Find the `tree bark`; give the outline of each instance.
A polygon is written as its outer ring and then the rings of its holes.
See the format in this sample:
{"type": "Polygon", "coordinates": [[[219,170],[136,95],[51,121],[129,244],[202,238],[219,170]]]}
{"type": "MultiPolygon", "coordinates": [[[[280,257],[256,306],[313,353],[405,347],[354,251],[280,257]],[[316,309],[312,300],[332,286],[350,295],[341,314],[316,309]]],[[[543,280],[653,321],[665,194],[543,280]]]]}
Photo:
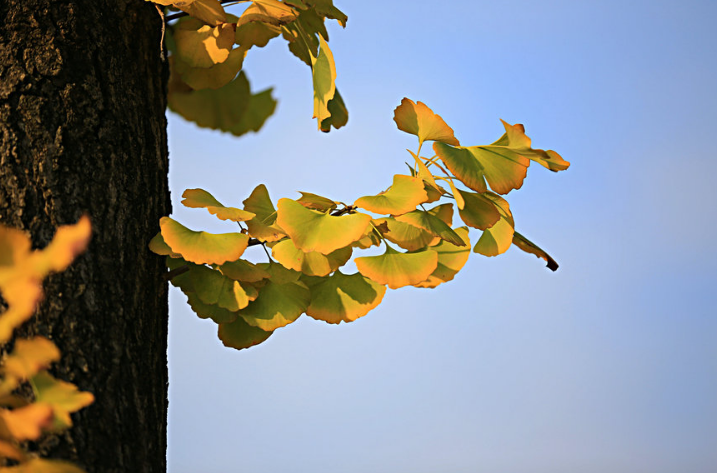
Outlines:
{"type": "Polygon", "coordinates": [[[82,214],[89,214],[93,225],[93,238],[89,248],[66,272],[51,276],[45,284],[46,296],[36,316],[21,329],[26,334],[41,334],[55,341],[63,355],[55,370],[57,376],[95,394],[95,403],[74,416],[74,428],[37,445],[44,456],[73,460],[90,472],[157,472],[166,471],[167,359],[167,287],[161,275],[165,270],[162,259],[147,251],[147,243],[158,230],[158,219],[170,212],[165,108],[167,69],[161,53],[161,18],[153,5],[142,0],[0,0],[0,223],[29,231],[35,247],[45,247],[59,225],[75,223],[82,214]]]}

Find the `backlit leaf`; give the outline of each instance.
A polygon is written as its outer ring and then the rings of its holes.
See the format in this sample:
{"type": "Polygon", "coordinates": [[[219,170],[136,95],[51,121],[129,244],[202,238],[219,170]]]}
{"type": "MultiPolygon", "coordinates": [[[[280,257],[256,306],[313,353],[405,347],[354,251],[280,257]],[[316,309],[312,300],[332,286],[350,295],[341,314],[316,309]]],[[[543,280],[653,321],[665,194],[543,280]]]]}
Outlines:
{"type": "Polygon", "coordinates": [[[553,271],[557,270],[559,266],[557,262],[546,252],[516,231],[513,236],[512,243],[525,252],[535,255],[536,257],[544,259],[547,263],[547,267],[553,271]]]}
{"type": "MultiPolygon", "coordinates": [[[[422,229],[428,232],[432,235],[440,238],[458,246],[464,246],[463,239],[442,219],[430,212],[420,210],[416,210],[394,218],[398,221],[409,224],[422,229]]],[[[449,211],[452,217],[452,204],[445,204],[435,208],[435,213],[438,213],[445,209],[449,211]]]]}
{"type": "Polygon", "coordinates": [[[415,209],[416,206],[427,201],[428,197],[424,187],[423,179],[416,177],[401,175],[395,175],[392,186],[388,189],[375,196],[365,196],[357,199],[354,205],[361,208],[377,213],[382,214],[401,215],[415,209]]]}
{"type": "Polygon", "coordinates": [[[275,244],[272,248],[272,256],[281,264],[287,268],[302,272],[305,274],[313,276],[325,276],[336,270],[350,259],[352,252],[351,246],[338,249],[326,255],[315,251],[306,253],[296,247],[291,239],[285,239],[275,244]]]}
{"type": "Polygon", "coordinates": [[[274,112],[277,104],[276,100],[272,96],[273,89],[270,88],[249,96],[248,104],[244,114],[239,122],[225,130],[236,136],[240,136],[249,132],[258,132],[262,127],[266,121],[274,112]]]}
{"type": "Polygon", "coordinates": [[[176,54],[180,61],[190,67],[199,68],[208,68],[216,64],[223,63],[228,59],[234,44],[235,33],[233,24],[224,23],[217,26],[209,26],[194,18],[184,17],[175,24],[173,30],[173,36],[176,47],[176,54]]]}
{"type": "Polygon", "coordinates": [[[181,258],[181,255],[174,253],[164,240],[160,232],[155,235],[150,242],[148,246],[149,249],[156,254],[164,256],[169,256],[173,258],[181,258]]]}
{"type": "Polygon", "coordinates": [[[337,20],[341,25],[341,26],[345,28],[348,16],[334,6],[332,0],[304,0],[304,3],[314,8],[319,15],[328,18],[337,20]]]}
{"type": "Polygon", "coordinates": [[[238,260],[220,265],[218,269],[226,276],[232,279],[243,282],[257,282],[270,276],[268,272],[261,268],[245,260],[240,259],[238,260]]]}
{"type": "Polygon", "coordinates": [[[186,292],[185,294],[188,299],[188,303],[197,316],[203,319],[211,318],[217,324],[234,322],[238,317],[238,313],[221,307],[215,304],[208,304],[202,301],[200,297],[195,292],[186,292]]]}
{"type": "Polygon", "coordinates": [[[263,47],[273,38],[277,36],[281,33],[281,28],[261,22],[249,22],[238,26],[235,33],[235,43],[239,45],[244,49],[248,49],[254,46],[263,47]]]}
{"type": "Polygon", "coordinates": [[[434,150],[452,173],[466,186],[478,192],[486,192],[487,188],[484,176],[485,172],[483,167],[479,161],[475,158],[468,148],[450,146],[443,143],[436,142],[433,146],[434,150]]]}
{"type": "Polygon", "coordinates": [[[202,189],[186,189],[182,195],[183,199],[181,203],[186,207],[195,208],[206,208],[211,214],[215,215],[222,220],[231,220],[237,222],[249,220],[255,217],[255,214],[241,209],[230,207],[226,207],[217,200],[209,193],[202,189]]]}
{"type": "Polygon", "coordinates": [[[304,192],[300,192],[302,197],[297,200],[301,205],[307,208],[324,212],[327,212],[333,210],[337,207],[337,202],[334,201],[322,196],[317,195],[312,193],[304,192]]]}
{"type": "Polygon", "coordinates": [[[465,226],[455,230],[463,240],[464,246],[456,246],[442,239],[436,246],[430,248],[438,254],[438,263],[436,268],[426,280],[414,285],[417,287],[428,288],[433,288],[445,282],[452,280],[460,269],[464,266],[468,259],[470,252],[470,241],[468,235],[468,230],[465,226]]]}
{"type": "Polygon", "coordinates": [[[392,290],[425,281],[437,267],[438,259],[438,254],[430,249],[414,253],[400,253],[387,246],[385,254],[379,256],[361,257],[355,259],[356,266],[361,274],[381,284],[387,284],[392,290]]]}
{"type": "Polygon", "coordinates": [[[314,113],[313,117],[317,119],[320,129],[323,121],[331,117],[331,113],[328,108],[329,101],[334,98],[336,89],[335,85],[336,73],[333,55],[328,45],[324,39],[319,36],[319,51],[317,57],[312,60],[312,73],[314,93],[314,113]]]}
{"type": "Polygon", "coordinates": [[[227,22],[227,18],[223,8],[219,0],[182,0],[174,2],[174,6],[194,17],[210,25],[215,26],[227,22]]]}
{"type": "Polygon", "coordinates": [[[427,231],[405,222],[398,221],[394,218],[389,217],[375,220],[375,222],[385,224],[388,229],[382,233],[385,238],[390,241],[409,251],[415,251],[429,245],[435,241],[436,237],[427,231]]]}
{"type": "Polygon", "coordinates": [[[514,233],[514,221],[507,201],[496,194],[490,193],[486,193],[483,195],[494,202],[500,214],[500,219],[492,226],[484,231],[474,248],[473,251],[487,256],[496,256],[505,252],[510,246],[512,242],[514,233]]]}
{"type": "Polygon", "coordinates": [[[168,217],[163,217],[160,221],[161,232],[164,240],[174,253],[180,254],[185,260],[199,264],[222,264],[228,261],[234,261],[240,258],[247,246],[249,237],[245,234],[237,233],[213,234],[201,231],[197,232],[189,229],[168,217]]]}
{"type": "Polygon", "coordinates": [[[387,288],[358,273],[350,275],[346,275],[337,270],[332,276],[325,278],[321,283],[311,286],[311,303],[305,313],[315,319],[337,324],[342,321],[349,322],[358,319],[380,304],[387,288]]]}
{"type": "Polygon", "coordinates": [[[214,89],[221,88],[233,80],[242,68],[243,62],[247,52],[246,48],[236,48],[231,50],[226,60],[208,67],[192,67],[177,57],[172,57],[173,61],[170,62],[170,66],[181,76],[182,80],[194,90],[198,90],[207,88],[214,89]]]}
{"type": "Polygon", "coordinates": [[[348,121],[348,111],[342,97],[337,88],[333,97],[328,103],[328,112],[330,113],[330,117],[326,118],[320,122],[320,128],[322,132],[329,132],[332,125],[336,130],[346,125],[348,121]]]}
{"type": "Polygon", "coordinates": [[[266,188],[262,183],[254,189],[249,197],[243,201],[244,209],[257,215],[247,222],[248,230],[251,236],[260,240],[269,242],[273,241],[277,241],[287,235],[276,223],[277,214],[266,188]]]}
{"type": "Polygon", "coordinates": [[[420,144],[426,141],[438,141],[458,146],[459,142],[454,135],[453,129],[449,127],[441,117],[433,112],[430,108],[420,101],[416,103],[405,97],[394,111],[394,120],[400,130],[418,136],[420,144]]]}
{"type": "Polygon", "coordinates": [[[31,384],[34,390],[37,403],[50,405],[54,414],[56,426],[63,427],[68,427],[72,426],[70,414],[83,408],[94,402],[94,396],[88,392],[80,392],[75,385],[64,381],[58,380],[53,377],[47,372],[43,371],[32,378],[31,384]]]}
{"type": "Polygon", "coordinates": [[[284,25],[296,19],[299,12],[290,6],[277,0],[253,0],[253,2],[242,14],[237,22],[237,28],[252,22],[258,22],[263,23],[277,27],[284,25]]]}
{"type": "Polygon", "coordinates": [[[491,146],[504,146],[515,150],[525,157],[540,164],[546,168],[555,172],[569,169],[570,163],[564,160],[557,152],[551,150],[531,149],[531,139],[525,134],[525,130],[522,124],[511,125],[502,120],[506,133],[491,146]]]}
{"type": "Polygon", "coordinates": [[[371,219],[369,215],[358,213],[340,216],[333,216],[306,208],[298,202],[285,198],[278,201],[277,222],[293,241],[296,247],[307,253],[316,251],[326,255],[334,251],[348,246],[363,237],[371,219]]]}
{"type": "Polygon", "coordinates": [[[225,346],[237,349],[245,349],[263,342],[272,335],[273,331],[265,331],[257,327],[251,326],[240,317],[230,323],[223,323],[219,325],[218,334],[219,338],[225,346]]]}
{"type": "Polygon", "coordinates": [[[464,202],[464,208],[459,210],[459,214],[462,220],[469,226],[482,230],[489,228],[496,224],[500,218],[500,213],[493,200],[486,196],[490,193],[475,193],[458,191],[464,202]]]}
{"type": "Polygon", "coordinates": [[[247,295],[242,286],[239,282],[227,277],[218,271],[204,266],[195,266],[190,269],[189,276],[191,280],[192,288],[199,298],[206,304],[215,305],[233,312],[246,307],[249,302],[247,295]]]}

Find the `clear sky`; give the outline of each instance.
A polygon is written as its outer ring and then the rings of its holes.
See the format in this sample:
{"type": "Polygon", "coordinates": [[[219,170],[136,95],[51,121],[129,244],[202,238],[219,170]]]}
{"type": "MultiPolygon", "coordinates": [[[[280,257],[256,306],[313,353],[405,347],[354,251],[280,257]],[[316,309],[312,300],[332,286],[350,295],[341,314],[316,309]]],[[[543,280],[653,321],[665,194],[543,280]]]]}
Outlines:
{"type": "Polygon", "coordinates": [[[386,189],[395,173],[405,173],[406,148],[415,149],[415,138],[396,129],[391,115],[403,96],[424,102],[447,121],[464,145],[488,144],[503,133],[499,118],[524,125],[536,148],[553,148],[573,165],[559,175],[533,165],[523,188],[508,195],[518,229],[553,255],[562,267],[554,274],[539,260],[516,249],[490,260],[474,253],[456,279],[433,290],[407,288],[388,292],[381,306],[356,322],[334,326],[304,316],[257,347],[240,351],[224,348],[216,337],[216,324],[196,318],[177,289],[170,291],[169,472],[333,473],[476,472],[502,473],[712,473],[717,471],[717,208],[717,153],[710,141],[717,124],[717,1],[700,1],[387,1],[335,2],[350,18],[346,30],[331,21],[330,42],[337,64],[337,84],[351,112],[348,127],[325,135],[315,130],[310,71],[278,40],[248,57],[244,67],[255,91],[274,85],[278,109],[259,134],[238,138],[197,128],[174,115],[169,116],[173,216],[189,226],[219,232],[233,230],[202,211],[183,208],[179,202],[184,188],[206,188],[226,205],[240,205],[258,183],[266,184],[274,200],[308,191],[346,202],[386,189]]]}

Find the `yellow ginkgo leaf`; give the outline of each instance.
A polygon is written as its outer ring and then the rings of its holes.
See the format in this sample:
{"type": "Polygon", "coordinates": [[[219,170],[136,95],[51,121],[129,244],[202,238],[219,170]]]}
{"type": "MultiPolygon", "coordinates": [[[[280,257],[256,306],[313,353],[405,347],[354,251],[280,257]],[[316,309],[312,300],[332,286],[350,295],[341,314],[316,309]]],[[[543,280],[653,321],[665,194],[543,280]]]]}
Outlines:
{"type": "Polygon", "coordinates": [[[380,214],[400,215],[415,209],[417,205],[424,203],[428,200],[428,196],[425,190],[423,178],[400,175],[395,175],[392,186],[384,192],[374,196],[365,196],[357,199],[354,205],[361,208],[380,214]]]}
{"type": "Polygon", "coordinates": [[[227,16],[219,0],[181,0],[173,2],[174,6],[187,13],[191,16],[200,20],[210,25],[215,26],[227,22],[227,16]]]}
{"type": "Polygon", "coordinates": [[[18,339],[11,354],[5,358],[2,369],[6,376],[10,376],[19,381],[27,379],[38,373],[41,369],[45,369],[53,362],[59,360],[60,356],[60,352],[53,342],[43,337],[38,336],[31,339],[18,339]]]}
{"type": "Polygon", "coordinates": [[[222,264],[228,261],[234,261],[240,258],[247,246],[249,237],[241,233],[213,234],[201,231],[197,232],[189,229],[181,224],[168,217],[161,217],[160,222],[161,232],[165,242],[175,254],[180,254],[186,260],[198,264],[222,264]]]}
{"type": "Polygon", "coordinates": [[[459,141],[455,138],[453,129],[447,125],[443,119],[420,101],[416,103],[405,97],[394,111],[394,120],[400,130],[418,136],[420,144],[426,141],[437,141],[457,146],[459,145],[459,141]]]}
{"type": "Polygon", "coordinates": [[[189,17],[183,17],[174,25],[173,36],[176,46],[176,53],[180,61],[190,67],[199,68],[208,68],[227,60],[233,47],[235,34],[233,25],[225,23],[214,26],[207,25],[197,19],[189,17]]]}
{"type": "Polygon", "coordinates": [[[413,253],[400,253],[387,246],[385,254],[377,256],[361,257],[355,259],[356,266],[361,274],[381,284],[387,284],[389,288],[394,289],[419,283],[427,279],[436,268],[438,261],[438,254],[430,249],[413,253]]]}
{"type": "Polygon", "coordinates": [[[437,239],[434,235],[423,229],[408,223],[399,221],[394,218],[388,217],[389,218],[378,219],[374,221],[378,224],[385,224],[387,230],[382,232],[383,237],[392,242],[409,251],[415,251],[431,244],[437,239]]]}
{"type": "Polygon", "coordinates": [[[311,286],[311,303],[305,313],[315,319],[335,324],[353,321],[365,315],[371,310],[380,304],[385,293],[386,287],[358,273],[349,276],[337,271],[328,278],[323,278],[322,282],[311,286]]]}
{"type": "Polygon", "coordinates": [[[8,283],[1,287],[3,296],[8,305],[7,310],[0,315],[0,343],[6,343],[12,335],[13,331],[27,320],[34,314],[36,307],[42,296],[42,287],[40,281],[26,278],[21,278],[8,283]]]}
{"type": "Polygon", "coordinates": [[[296,201],[307,208],[324,212],[332,211],[337,207],[338,203],[328,198],[311,193],[305,192],[301,192],[301,197],[296,201]]]}
{"type": "Polygon", "coordinates": [[[334,216],[309,209],[294,200],[283,198],[278,201],[277,222],[293,241],[297,248],[307,253],[316,251],[325,255],[350,245],[364,236],[371,220],[369,215],[358,213],[340,216],[334,216]]]}
{"type": "Polygon", "coordinates": [[[557,262],[546,252],[516,231],[513,236],[512,243],[520,249],[537,257],[543,259],[547,262],[547,267],[553,271],[557,270],[559,266],[557,262]]]}
{"type": "Polygon", "coordinates": [[[181,255],[174,253],[164,240],[160,231],[152,239],[148,245],[148,248],[154,253],[163,256],[169,256],[172,258],[181,258],[181,255]]]}
{"type": "Polygon", "coordinates": [[[505,252],[510,246],[513,240],[514,232],[514,221],[507,201],[501,197],[492,193],[488,192],[483,195],[494,203],[500,215],[499,220],[493,225],[485,230],[476,244],[473,251],[487,256],[496,256],[505,252]]]}
{"type": "Polygon", "coordinates": [[[397,221],[409,224],[422,229],[434,236],[440,238],[458,246],[463,246],[465,241],[454,231],[446,221],[438,216],[440,214],[446,214],[444,218],[452,218],[452,204],[444,204],[435,208],[430,211],[416,210],[397,217],[397,221]]]}
{"type": "Polygon", "coordinates": [[[83,408],[94,402],[94,396],[88,392],[80,392],[75,385],[64,381],[58,380],[45,371],[43,371],[34,376],[31,381],[35,393],[36,403],[41,404],[50,405],[54,414],[55,421],[55,425],[63,428],[72,426],[70,414],[83,408]]]}
{"type": "Polygon", "coordinates": [[[350,259],[353,249],[349,246],[338,249],[326,255],[319,252],[304,252],[296,247],[292,239],[285,239],[275,244],[272,248],[272,255],[274,259],[285,267],[312,276],[325,276],[336,270],[350,259]]]}
{"type": "Polygon", "coordinates": [[[234,322],[238,317],[238,313],[221,307],[216,304],[208,304],[202,301],[200,297],[195,292],[186,292],[185,294],[188,299],[188,303],[197,316],[203,319],[211,319],[217,324],[234,322]]]}
{"type": "Polygon", "coordinates": [[[215,305],[233,312],[244,308],[249,304],[249,299],[241,284],[237,281],[227,277],[217,270],[204,266],[192,266],[189,272],[189,276],[192,289],[204,304],[215,305]]]}
{"type": "Polygon", "coordinates": [[[288,4],[275,0],[253,0],[253,2],[242,14],[237,22],[237,28],[252,23],[261,23],[278,27],[286,24],[296,19],[299,13],[288,4]]]}
{"type": "Polygon", "coordinates": [[[223,323],[219,325],[218,334],[219,338],[225,346],[237,349],[244,349],[262,343],[272,335],[273,331],[265,331],[257,327],[250,325],[240,317],[229,323],[223,323]]]}
{"type": "Polygon", "coordinates": [[[235,34],[235,43],[242,48],[247,50],[253,46],[262,47],[266,46],[271,39],[281,34],[281,28],[276,26],[260,22],[250,22],[238,25],[235,34]]]}
{"type": "Polygon", "coordinates": [[[39,458],[33,458],[14,467],[9,467],[1,468],[0,472],[5,473],[85,473],[85,471],[69,462],[58,460],[51,460],[39,458]]]}
{"type": "Polygon", "coordinates": [[[336,75],[335,65],[333,55],[325,40],[319,35],[319,51],[317,57],[312,59],[312,73],[314,93],[314,112],[313,117],[317,119],[319,128],[321,129],[323,121],[331,117],[331,113],[328,108],[329,103],[334,97],[336,89],[335,85],[336,75]]]}
{"type": "Polygon", "coordinates": [[[261,183],[254,189],[249,197],[243,201],[244,209],[257,215],[247,223],[249,234],[253,237],[259,240],[268,242],[277,241],[287,235],[276,223],[277,217],[277,213],[272,203],[266,187],[261,183]]]}
{"type": "Polygon", "coordinates": [[[18,408],[12,410],[0,409],[0,432],[4,431],[18,441],[35,440],[41,436],[43,431],[51,426],[53,417],[53,410],[52,406],[46,403],[36,402],[26,406],[18,408]]]}
{"type": "Polygon", "coordinates": [[[186,189],[182,195],[183,199],[182,204],[187,207],[194,208],[206,208],[211,214],[215,215],[222,220],[231,220],[237,222],[249,220],[255,217],[256,214],[241,209],[230,207],[226,207],[217,200],[209,193],[202,189],[186,189]]]}
{"type": "Polygon", "coordinates": [[[220,265],[218,269],[226,276],[237,281],[246,282],[248,283],[257,282],[270,277],[269,273],[263,269],[245,260],[240,259],[238,260],[220,265]]]}
{"type": "Polygon", "coordinates": [[[488,197],[489,192],[483,193],[478,193],[464,192],[459,190],[457,195],[460,195],[464,203],[463,209],[459,209],[459,214],[461,218],[467,225],[481,230],[485,230],[496,224],[500,218],[500,213],[496,205],[492,199],[488,197]]]}
{"type": "Polygon", "coordinates": [[[415,284],[416,287],[427,288],[434,288],[440,284],[452,280],[455,276],[466,263],[470,253],[470,242],[467,227],[462,227],[455,230],[458,235],[463,239],[464,246],[456,246],[442,239],[436,246],[430,248],[438,254],[438,263],[436,268],[430,276],[425,281],[415,284]]]}
{"type": "Polygon", "coordinates": [[[59,227],[51,242],[44,250],[33,253],[29,264],[33,266],[36,273],[40,278],[44,278],[49,272],[59,272],[64,271],[77,256],[84,251],[89,243],[91,236],[91,226],[89,217],[83,215],[75,225],[64,225],[59,227]]]}
{"type": "Polygon", "coordinates": [[[178,55],[171,57],[170,66],[181,78],[185,83],[195,90],[206,89],[219,89],[232,81],[237,75],[242,68],[247,49],[243,48],[235,48],[230,51],[226,60],[208,67],[193,67],[181,60],[178,55]]]}

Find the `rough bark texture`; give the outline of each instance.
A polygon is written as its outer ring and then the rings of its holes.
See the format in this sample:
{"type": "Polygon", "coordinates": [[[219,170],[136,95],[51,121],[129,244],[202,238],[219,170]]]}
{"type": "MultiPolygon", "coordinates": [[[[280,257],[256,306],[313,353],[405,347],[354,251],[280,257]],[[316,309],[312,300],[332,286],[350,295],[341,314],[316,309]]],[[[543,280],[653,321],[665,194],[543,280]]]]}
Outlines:
{"type": "Polygon", "coordinates": [[[96,403],[74,416],[75,428],[44,442],[37,447],[50,457],[74,460],[90,472],[158,472],[166,470],[167,355],[167,288],[160,275],[165,270],[161,259],[147,252],[147,242],[158,230],[158,219],[170,212],[165,111],[166,66],[160,54],[161,19],[153,5],[141,0],[0,0],[0,223],[29,231],[37,248],[48,244],[57,226],[76,222],[86,212],[93,222],[93,239],[89,249],[66,272],[48,278],[45,297],[38,314],[22,330],[27,334],[42,334],[54,340],[64,354],[55,374],[96,395],[96,403]]]}

